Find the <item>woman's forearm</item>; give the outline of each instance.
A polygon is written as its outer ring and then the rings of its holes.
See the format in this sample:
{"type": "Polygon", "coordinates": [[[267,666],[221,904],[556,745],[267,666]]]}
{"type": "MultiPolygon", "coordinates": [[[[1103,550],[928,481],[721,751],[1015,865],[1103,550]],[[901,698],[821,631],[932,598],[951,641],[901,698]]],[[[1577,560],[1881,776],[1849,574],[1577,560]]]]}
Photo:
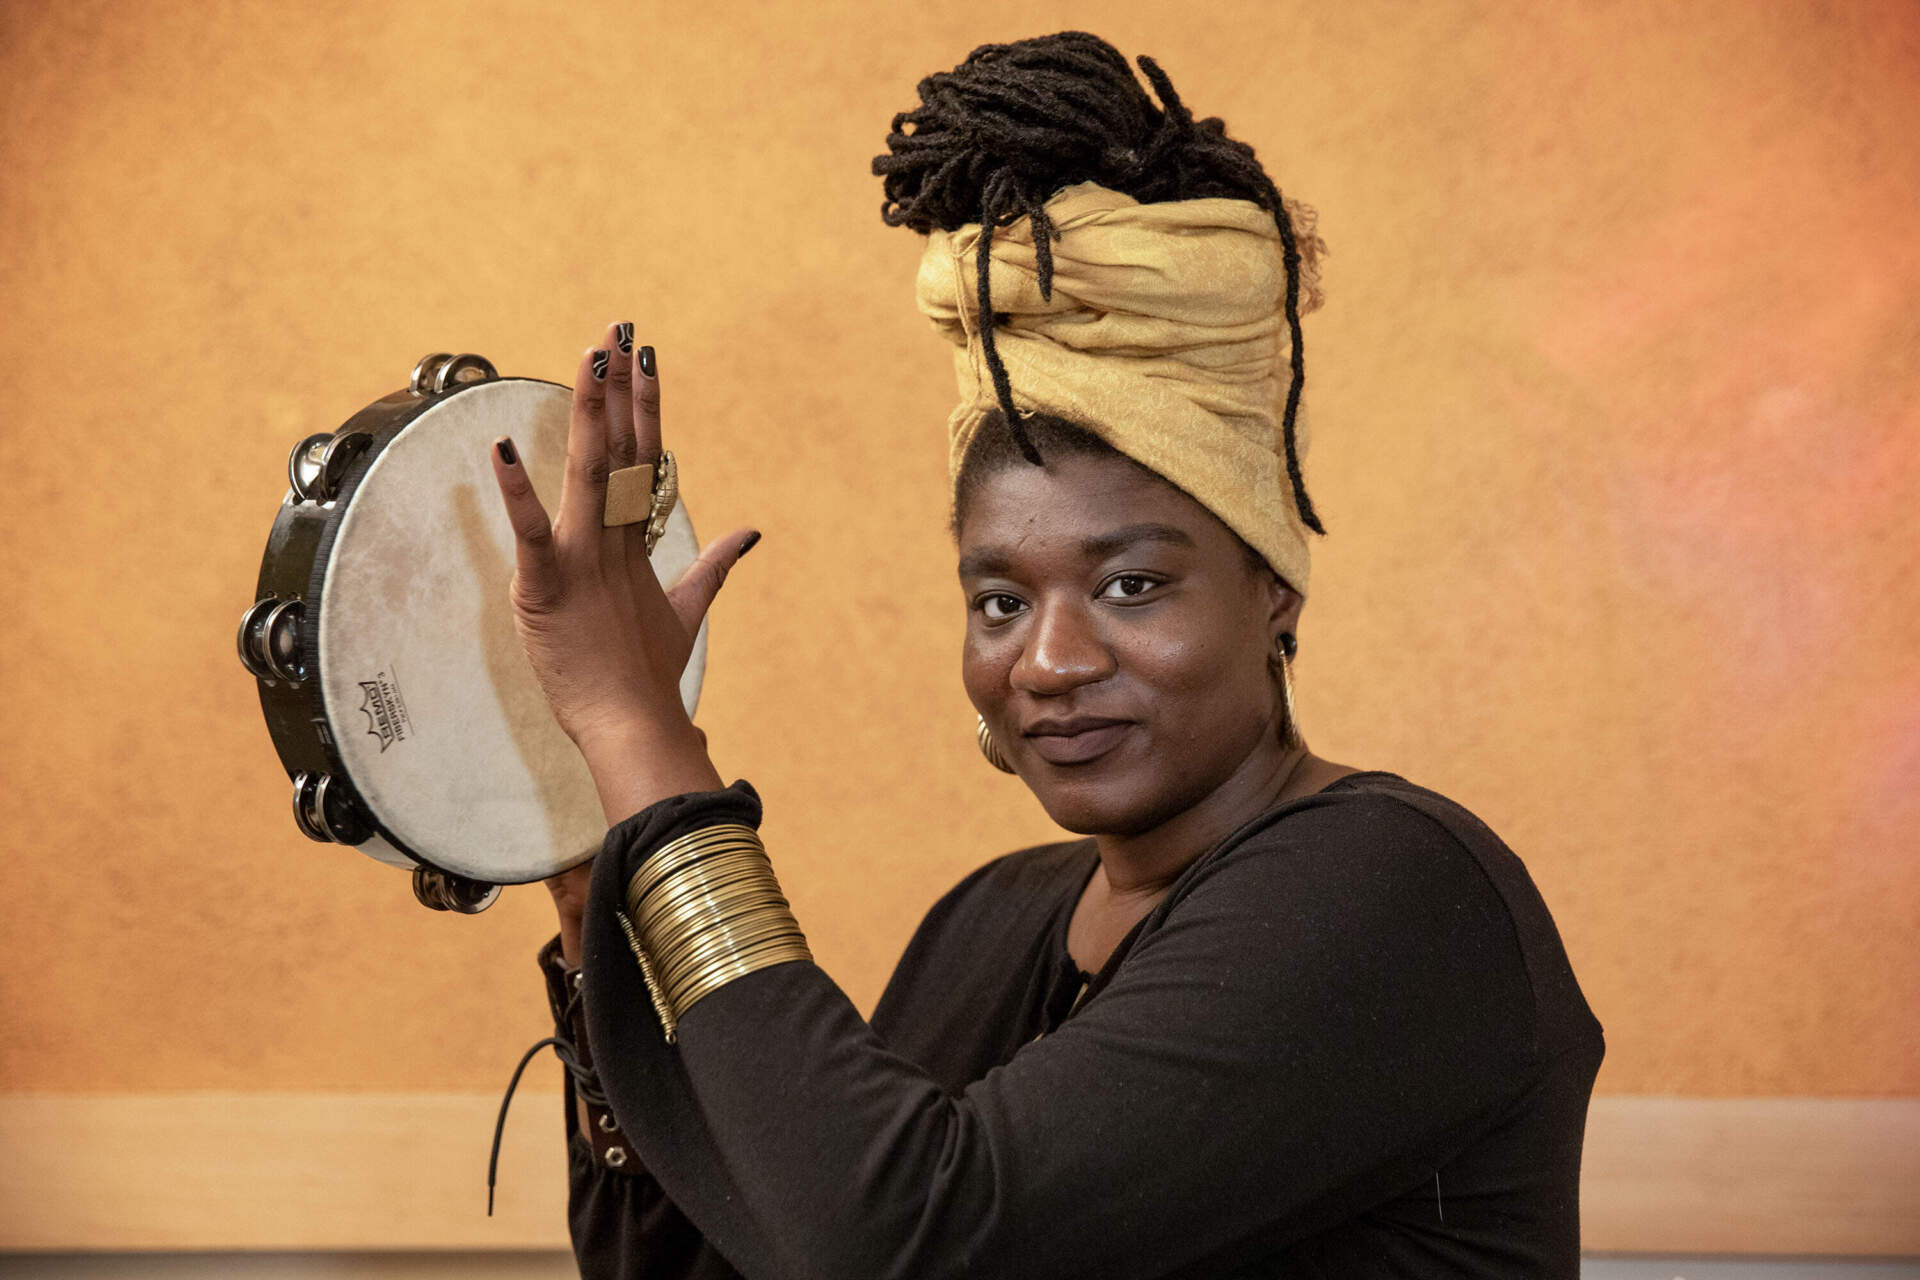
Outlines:
{"type": "Polygon", "coordinates": [[[583,733],[578,745],[592,777],[610,827],[664,799],[677,795],[718,790],[723,784],[706,751],[704,735],[683,716],[646,720],[638,717],[590,735],[583,733]]]}
{"type": "Polygon", "coordinates": [[[582,942],[582,918],[580,914],[563,911],[559,917],[560,954],[568,969],[578,970],[581,966],[582,942]]]}

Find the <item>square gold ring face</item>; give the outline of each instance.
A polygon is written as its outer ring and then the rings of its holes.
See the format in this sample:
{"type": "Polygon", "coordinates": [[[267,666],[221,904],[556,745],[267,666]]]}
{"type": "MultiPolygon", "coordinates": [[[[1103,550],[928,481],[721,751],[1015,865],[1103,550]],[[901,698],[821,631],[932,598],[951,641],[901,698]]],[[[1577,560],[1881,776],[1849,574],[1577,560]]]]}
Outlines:
{"type": "Polygon", "coordinates": [[[655,464],[649,463],[613,471],[608,478],[603,527],[611,528],[649,521],[653,515],[655,464]]]}

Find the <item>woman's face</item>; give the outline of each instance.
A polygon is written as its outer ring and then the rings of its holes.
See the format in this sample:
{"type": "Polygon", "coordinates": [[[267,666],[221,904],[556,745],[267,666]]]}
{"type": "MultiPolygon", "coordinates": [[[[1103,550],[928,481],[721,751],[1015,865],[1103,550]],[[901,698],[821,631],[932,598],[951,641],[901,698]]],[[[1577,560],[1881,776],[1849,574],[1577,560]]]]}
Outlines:
{"type": "Polygon", "coordinates": [[[1067,455],[1040,467],[1017,465],[986,477],[970,497],[959,532],[959,574],[968,612],[963,662],[964,686],[1004,753],[1056,823],[1081,834],[1140,835],[1197,805],[1242,770],[1266,768],[1283,749],[1273,664],[1278,633],[1293,629],[1301,600],[1273,574],[1250,567],[1244,546],[1221,521],[1180,490],[1121,457],[1067,455]]]}

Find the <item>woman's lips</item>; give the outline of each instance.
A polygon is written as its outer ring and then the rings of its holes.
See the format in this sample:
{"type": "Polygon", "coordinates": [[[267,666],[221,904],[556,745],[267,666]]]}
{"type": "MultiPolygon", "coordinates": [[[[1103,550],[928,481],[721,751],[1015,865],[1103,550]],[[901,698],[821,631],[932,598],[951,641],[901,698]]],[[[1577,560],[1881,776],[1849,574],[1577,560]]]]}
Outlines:
{"type": "Polygon", "coordinates": [[[1037,755],[1047,762],[1058,765],[1080,764],[1094,760],[1110,751],[1132,726],[1132,722],[1097,718],[1077,718],[1069,721],[1043,721],[1026,731],[1025,736],[1037,755]]]}

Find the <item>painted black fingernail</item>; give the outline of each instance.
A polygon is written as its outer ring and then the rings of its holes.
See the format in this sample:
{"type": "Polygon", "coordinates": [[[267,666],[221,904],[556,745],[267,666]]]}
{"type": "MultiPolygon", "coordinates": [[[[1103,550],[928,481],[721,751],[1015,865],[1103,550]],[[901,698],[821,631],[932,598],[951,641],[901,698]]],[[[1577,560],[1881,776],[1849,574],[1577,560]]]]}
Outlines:
{"type": "Polygon", "coordinates": [[[760,531],[754,531],[743,540],[736,558],[743,558],[761,539],[762,535],[760,531]]]}
{"type": "Polygon", "coordinates": [[[510,440],[503,438],[497,442],[496,448],[501,459],[508,467],[517,464],[517,454],[510,440]]]}
{"type": "Polygon", "coordinates": [[[633,347],[634,330],[631,322],[622,322],[616,325],[616,339],[618,347],[623,354],[631,354],[633,347]]]}
{"type": "Polygon", "coordinates": [[[597,349],[592,353],[591,374],[597,380],[605,380],[610,364],[610,352],[606,349],[597,349]]]}
{"type": "Polygon", "coordinates": [[[654,348],[649,345],[644,345],[640,348],[639,361],[641,372],[647,377],[657,377],[657,366],[654,348]]]}

